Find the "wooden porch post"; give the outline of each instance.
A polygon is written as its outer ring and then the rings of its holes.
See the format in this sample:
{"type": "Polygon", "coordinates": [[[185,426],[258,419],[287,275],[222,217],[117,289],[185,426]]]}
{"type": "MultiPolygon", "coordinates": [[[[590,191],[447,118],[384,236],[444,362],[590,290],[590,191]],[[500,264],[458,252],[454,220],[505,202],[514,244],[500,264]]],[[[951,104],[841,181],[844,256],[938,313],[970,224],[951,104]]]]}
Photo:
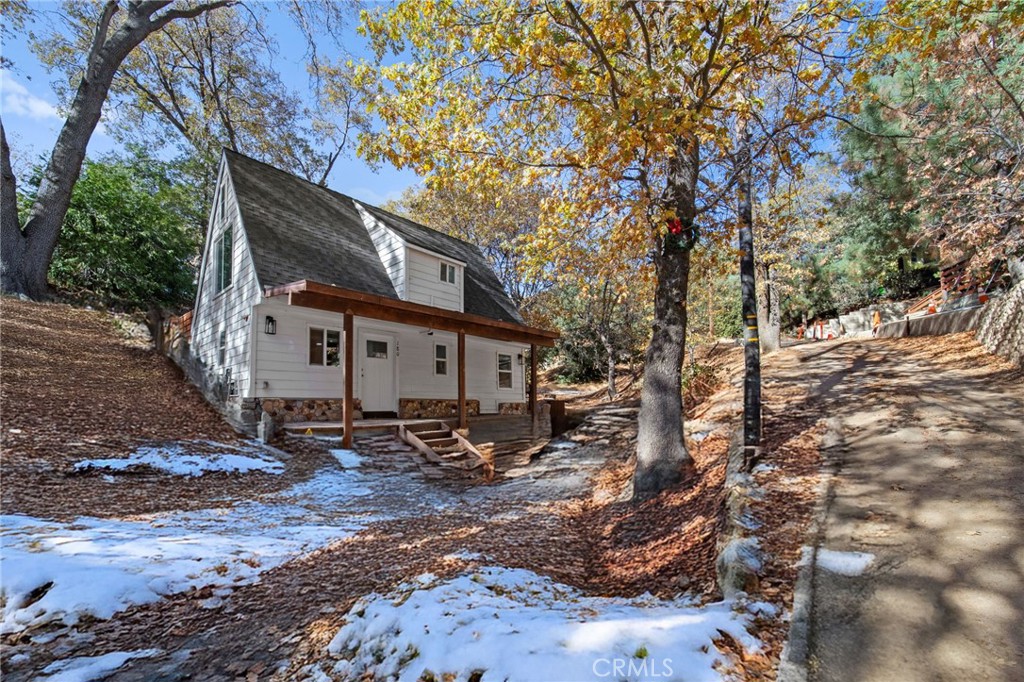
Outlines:
{"type": "Polygon", "coordinates": [[[468,420],[466,398],[466,345],[465,332],[459,330],[458,338],[458,429],[464,429],[468,427],[468,420]]]}
{"type": "Polygon", "coordinates": [[[537,393],[538,371],[537,344],[531,344],[530,349],[530,380],[529,403],[529,412],[532,416],[536,414],[537,400],[537,393]]]}
{"type": "Polygon", "coordinates": [[[344,343],[345,347],[344,372],[344,398],[343,409],[344,429],[342,446],[348,450],[352,447],[353,434],[354,390],[354,348],[355,342],[353,328],[353,314],[347,310],[344,314],[344,343]]]}

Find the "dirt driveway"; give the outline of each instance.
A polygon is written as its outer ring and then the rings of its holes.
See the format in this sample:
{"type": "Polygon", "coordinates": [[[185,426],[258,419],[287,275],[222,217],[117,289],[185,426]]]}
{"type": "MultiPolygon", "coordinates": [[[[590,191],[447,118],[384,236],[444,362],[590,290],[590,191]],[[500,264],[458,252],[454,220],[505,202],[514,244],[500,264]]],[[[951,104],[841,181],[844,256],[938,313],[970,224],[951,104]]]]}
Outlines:
{"type": "Polygon", "coordinates": [[[837,420],[839,441],[826,456],[835,468],[818,546],[819,559],[813,572],[806,675],[810,681],[1024,681],[1024,384],[1020,373],[995,363],[968,341],[930,339],[873,340],[806,347],[795,352],[785,379],[808,384],[819,412],[837,420]]]}

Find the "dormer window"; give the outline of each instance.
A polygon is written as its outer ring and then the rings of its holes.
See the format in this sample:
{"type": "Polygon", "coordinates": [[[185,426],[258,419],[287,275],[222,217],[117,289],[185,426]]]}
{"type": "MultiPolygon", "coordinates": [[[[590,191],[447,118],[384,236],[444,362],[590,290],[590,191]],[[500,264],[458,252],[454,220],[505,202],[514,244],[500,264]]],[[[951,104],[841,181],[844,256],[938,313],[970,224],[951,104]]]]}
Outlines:
{"type": "Polygon", "coordinates": [[[456,284],[456,266],[445,262],[440,262],[440,281],[452,284],[456,284]]]}

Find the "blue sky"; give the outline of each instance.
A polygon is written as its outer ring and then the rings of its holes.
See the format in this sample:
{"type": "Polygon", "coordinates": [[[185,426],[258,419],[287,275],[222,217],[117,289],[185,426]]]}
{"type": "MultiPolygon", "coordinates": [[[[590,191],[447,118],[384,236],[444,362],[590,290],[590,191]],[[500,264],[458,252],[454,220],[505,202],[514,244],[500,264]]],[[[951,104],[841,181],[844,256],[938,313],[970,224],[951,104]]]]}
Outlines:
{"type": "MultiPolygon", "coordinates": [[[[51,151],[63,121],[51,83],[59,75],[49,75],[29,48],[27,38],[16,38],[4,45],[4,56],[14,62],[15,70],[0,72],[0,111],[11,148],[15,171],[19,173],[51,151]]],[[[328,179],[328,184],[334,189],[375,204],[398,197],[404,189],[419,182],[417,176],[409,171],[398,171],[387,165],[374,170],[351,152],[348,157],[339,159],[328,179]]],[[[304,60],[305,46],[287,16],[274,17],[272,11],[270,24],[277,33],[279,49],[275,64],[286,84],[298,93],[305,93],[307,86],[304,60]]],[[[104,132],[101,125],[90,140],[87,156],[94,157],[119,149],[119,145],[104,132]]],[[[353,25],[345,34],[348,50],[357,55],[365,54],[365,39],[356,33],[353,25]]],[[[45,10],[56,9],[55,3],[31,3],[34,7],[45,10]]]]}

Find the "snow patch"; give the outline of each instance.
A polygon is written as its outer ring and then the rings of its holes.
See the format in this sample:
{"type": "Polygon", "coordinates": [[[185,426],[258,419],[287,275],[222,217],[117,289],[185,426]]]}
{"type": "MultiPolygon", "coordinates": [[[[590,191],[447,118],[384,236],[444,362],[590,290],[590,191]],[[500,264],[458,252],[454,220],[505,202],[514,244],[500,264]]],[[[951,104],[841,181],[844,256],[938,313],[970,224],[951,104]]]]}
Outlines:
{"type": "Polygon", "coordinates": [[[820,567],[833,573],[848,576],[856,576],[861,574],[868,568],[875,558],[875,554],[849,551],[838,551],[819,548],[816,553],[816,564],[820,567]]]}
{"type": "Polygon", "coordinates": [[[336,459],[342,467],[347,469],[352,468],[358,468],[363,463],[363,457],[354,451],[345,449],[334,449],[329,451],[336,459]]]}
{"type": "Polygon", "coordinates": [[[663,601],[647,596],[632,599],[587,597],[570,587],[523,569],[489,567],[441,583],[428,574],[388,595],[371,594],[355,604],[347,616],[347,621],[328,646],[328,652],[340,661],[320,663],[321,671],[353,680],[372,668],[375,678],[414,682],[430,671],[435,679],[467,680],[477,671],[484,671],[484,678],[508,681],[621,679],[613,671],[629,670],[629,680],[659,680],[685,674],[686,682],[716,682],[724,678],[713,668],[719,656],[712,642],[721,630],[731,634],[752,652],[760,649],[760,642],[745,630],[751,616],[736,610],[733,601],[697,606],[685,600],[663,601]]]}
{"type": "Polygon", "coordinates": [[[193,453],[188,443],[175,443],[159,446],[144,446],[137,449],[127,457],[85,460],[75,463],[74,468],[77,472],[96,469],[106,471],[122,471],[135,467],[144,466],[176,476],[199,476],[213,472],[247,473],[256,471],[280,475],[284,470],[284,464],[255,447],[239,448],[218,443],[203,443],[207,448],[236,450],[232,452],[193,453]]]}
{"type": "Polygon", "coordinates": [[[0,633],[11,633],[57,620],[71,626],[85,615],[106,619],[132,605],[151,603],[167,595],[208,586],[216,587],[219,598],[230,594],[230,588],[256,582],[260,574],[289,560],[356,533],[375,518],[369,515],[338,513],[339,505],[372,492],[355,472],[328,469],[307,481],[272,496],[273,503],[249,502],[232,507],[149,515],[130,520],[82,517],[69,524],[47,521],[23,515],[0,515],[0,555],[2,619],[0,633]]]}
{"type": "Polygon", "coordinates": [[[55,661],[42,670],[48,676],[41,679],[49,682],[89,682],[102,679],[121,667],[131,659],[151,657],[162,653],[160,649],[148,649],[128,652],[114,652],[98,656],[88,657],[79,657],[63,660],[55,661]]]}

